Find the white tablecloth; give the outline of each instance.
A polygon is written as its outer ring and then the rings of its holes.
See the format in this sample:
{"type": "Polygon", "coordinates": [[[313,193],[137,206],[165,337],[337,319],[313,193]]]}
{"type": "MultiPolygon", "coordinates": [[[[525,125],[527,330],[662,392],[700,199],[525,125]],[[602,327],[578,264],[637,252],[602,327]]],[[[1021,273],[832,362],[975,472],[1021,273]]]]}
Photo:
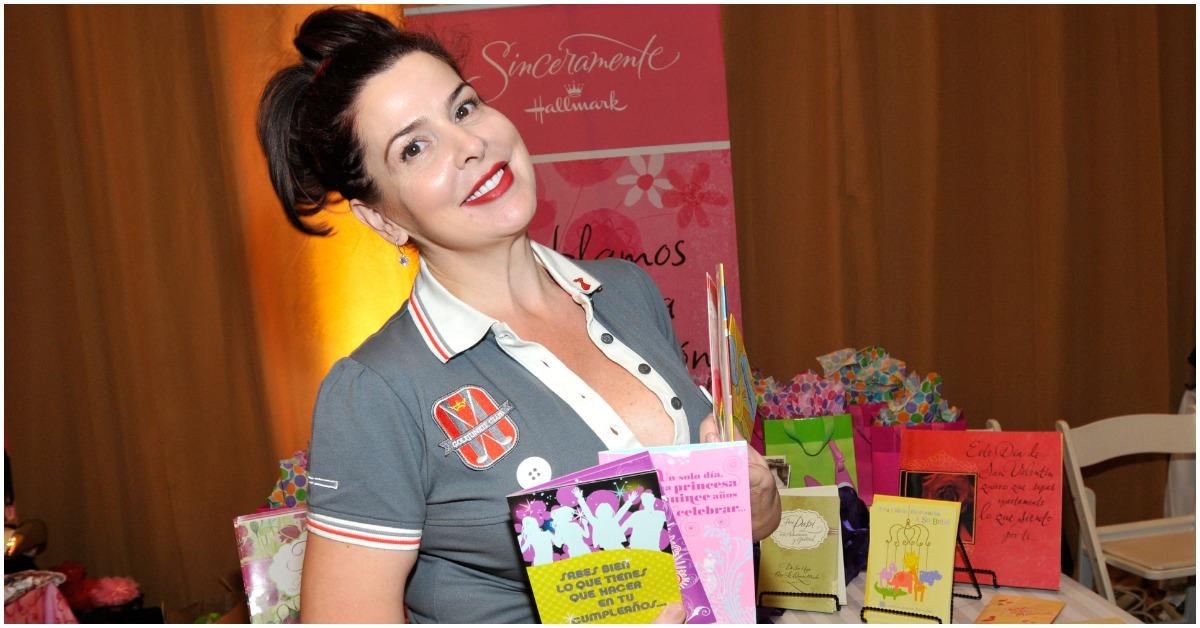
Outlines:
{"type": "MultiPolygon", "coordinates": [[[[995,594],[1002,593],[1059,600],[1067,603],[1055,623],[1063,623],[1110,618],[1117,618],[1126,623],[1141,623],[1135,618],[1069,577],[1062,574],[1059,591],[1051,591],[1002,587],[997,589],[981,584],[982,600],[954,598],[953,624],[971,624],[995,594]]],[[[815,612],[787,611],[780,617],[775,618],[776,623],[810,624],[819,623],[860,623],[860,612],[862,607],[864,575],[860,574],[847,588],[848,605],[836,614],[815,612]]],[[[954,590],[961,593],[969,593],[973,590],[969,584],[957,583],[954,590]]]]}

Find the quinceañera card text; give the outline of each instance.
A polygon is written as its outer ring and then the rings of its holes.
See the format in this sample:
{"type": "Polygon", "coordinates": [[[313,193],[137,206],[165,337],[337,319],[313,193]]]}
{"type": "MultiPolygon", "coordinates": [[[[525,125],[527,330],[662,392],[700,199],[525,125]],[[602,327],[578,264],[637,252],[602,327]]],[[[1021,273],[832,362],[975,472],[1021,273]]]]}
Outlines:
{"type": "MultiPolygon", "coordinates": [[[[717,623],[755,623],[755,613],[752,528],[750,516],[747,446],[743,441],[659,447],[639,451],[648,452],[660,476],[660,483],[693,561],[717,623]]],[[[617,460],[632,454],[633,450],[600,452],[600,461],[617,460]]]]}

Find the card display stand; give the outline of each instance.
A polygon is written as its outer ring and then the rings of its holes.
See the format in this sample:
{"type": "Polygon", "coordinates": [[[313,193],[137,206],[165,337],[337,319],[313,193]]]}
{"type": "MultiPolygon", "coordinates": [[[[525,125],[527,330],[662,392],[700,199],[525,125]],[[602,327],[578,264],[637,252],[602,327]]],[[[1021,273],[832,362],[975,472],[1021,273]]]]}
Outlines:
{"type": "Polygon", "coordinates": [[[999,588],[997,577],[995,572],[991,570],[974,568],[971,563],[963,542],[960,536],[957,540],[958,549],[961,555],[965,567],[955,567],[953,571],[969,574],[975,594],[966,594],[954,592],[952,596],[966,599],[979,600],[983,598],[978,579],[978,574],[987,574],[991,576],[993,588],[999,588]]]}
{"type": "Polygon", "coordinates": [[[801,597],[821,599],[830,599],[833,603],[833,612],[837,612],[841,610],[842,606],[836,594],[808,592],[784,591],[761,591],[758,596],[758,606],[764,606],[763,601],[765,596],[801,597]]]}

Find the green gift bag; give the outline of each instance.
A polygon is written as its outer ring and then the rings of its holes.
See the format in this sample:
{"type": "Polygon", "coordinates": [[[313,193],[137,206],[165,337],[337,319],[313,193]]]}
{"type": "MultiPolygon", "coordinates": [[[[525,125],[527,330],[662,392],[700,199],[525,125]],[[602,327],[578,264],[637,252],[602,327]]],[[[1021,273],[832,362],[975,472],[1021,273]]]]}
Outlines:
{"type": "Polygon", "coordinates": [[[820,417],[767,420],[763,422],[765,450],[769,461],[771,456],[783,456],[788,466],[787,481],[789,487],[806,487],[805,476],[813,477],[819,485],[836,485],[849,482],[857,491],[857,475],[851,414],[820,417]]]}

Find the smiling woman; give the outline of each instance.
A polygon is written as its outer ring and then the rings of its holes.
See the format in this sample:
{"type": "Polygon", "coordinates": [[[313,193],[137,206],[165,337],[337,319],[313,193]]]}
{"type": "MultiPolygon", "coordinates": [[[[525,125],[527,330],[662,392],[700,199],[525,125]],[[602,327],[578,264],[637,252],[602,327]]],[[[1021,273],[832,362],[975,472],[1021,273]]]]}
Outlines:
{"type": "MultiPolygon", "coordinates": [[[[510,120],[482,101],[448,54],[430,38],[401,31],[381,18],[358,10],[328,9],[306,18],[294,42],[304,60],[275,74],[262,96],[258,130],[277,194],[292,225],[313,236],[330,232],[313,218],[335,200],[347,200],[354,216],[394,246],[416,246],[422,259],[409,301],[351,355],[334,364],[318,394],[310,452],[309,531],[302,592],[304,621],[400,621],[406,614],[418,621],[477,623],[532,622],[536,617],[518,549],[511,540],[507,494],[594,463],[601,450],[715,439],[710,402],[689,379],[662,296],[644,271],[623,259],[576,262],[530,240],[527,231],[536,211],[534,170],[525,143],[510,120]]],[[[767,536],[778,522],[779,504],[772,475],[751,450],[752,509],[757,537],[767,536]]]]}
{"type": "Polygon", "coordinates": [[[531,220],[535,204],[532,166],[524,144],[514,126],[502,113],[482,103],[472,87],[462,79],[456,69],[422,50],[404,56],[365,83],[355,105],[357,134],[361,139],[365,169],[376,193],[374,198],[349,197],[351,207],[356,216],[398,247],[411,240],[417,245],[426,264],[439,267],[455,263],[461,252],[473,248],[476,241],[499,242],[522,234],[531,220]]]}

